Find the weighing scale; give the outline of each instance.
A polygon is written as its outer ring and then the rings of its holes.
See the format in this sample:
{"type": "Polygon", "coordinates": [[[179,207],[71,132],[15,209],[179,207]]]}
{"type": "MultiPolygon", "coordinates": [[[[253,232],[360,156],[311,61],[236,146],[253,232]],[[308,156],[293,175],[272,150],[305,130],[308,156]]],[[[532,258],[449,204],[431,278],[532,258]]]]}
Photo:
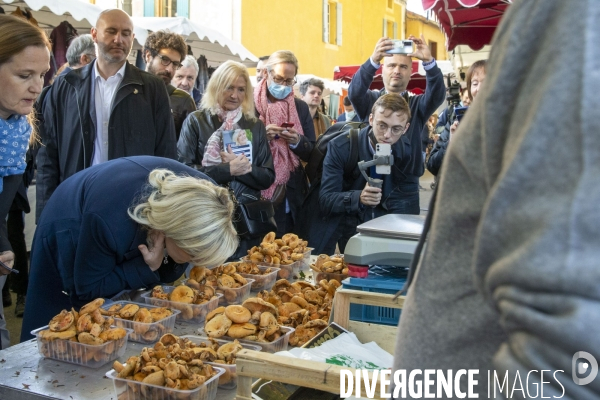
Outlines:
{"type": "Polygon", "coordinates": [[[344,257],[349,266],[349,275],[357,277],[366,277],[369,265],[380,265],[404,267],[408,267],[411,260],[424,227],[425,216],[397,214],[389,214],[374,219],[357,226],[357,234],[350,238],[345,248],[344,257]]]}

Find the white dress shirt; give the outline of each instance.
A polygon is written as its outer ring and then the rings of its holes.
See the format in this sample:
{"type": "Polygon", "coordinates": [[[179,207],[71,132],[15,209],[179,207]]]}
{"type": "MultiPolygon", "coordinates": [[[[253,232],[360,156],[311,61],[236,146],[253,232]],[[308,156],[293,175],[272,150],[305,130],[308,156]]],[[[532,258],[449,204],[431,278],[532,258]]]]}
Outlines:
{"type": "Polygon", "coordinates": [[[94,77],[93,82],[94,86],[94,99],[96,118],[96,136],[94,144],[94,149],[92,161],[93,165],[108,161],[108,143],[109,137],[108,132],[108,128],[110,117],[110,113],[115,94],[123,78],[125,70],[126,63],[118,70],[116,74],[105,80],[98,71],[97,62],[94,62],[94,77]]]}

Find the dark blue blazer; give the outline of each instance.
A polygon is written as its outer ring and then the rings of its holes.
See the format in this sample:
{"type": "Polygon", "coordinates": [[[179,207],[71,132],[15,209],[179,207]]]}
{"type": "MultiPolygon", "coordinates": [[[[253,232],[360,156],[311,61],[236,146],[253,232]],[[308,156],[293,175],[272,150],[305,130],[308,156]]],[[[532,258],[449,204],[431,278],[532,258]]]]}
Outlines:
{"type": "Polygon", "coordinates": [[[173,282],[181,276],[186,266],[171,262],[154,272],[146,264],[138,248],[139,244],[146,244],[147,231],[129,217],[127,211],[131,206],[139,203],[150,172],[156,168],[166,168],[178,174],[183,174],[211,180],[206,175],[179,162],[165,158],[145,156],[118,159],[88,168],[72,176],[59,185],[45,207],[37,226],[32,246],[28,293],[21,337],[21,341],[31,338],[30,331],[47,324],[51,318],[63,309],[78,308],[90,301],[100,297],[109,298],[123,290],[151,287],[161,282],[173,282]]]}
{"type": "MultiPolygon", "coordinates": [[[[340,114],[336,122],[346,121],[346,117],[347,117],[346,113],[341,113],[343,114],[340,114]]],[[[360,122],[360,118],[359,117],[356,113],[351,121],[358,122],[360,122]]]]}

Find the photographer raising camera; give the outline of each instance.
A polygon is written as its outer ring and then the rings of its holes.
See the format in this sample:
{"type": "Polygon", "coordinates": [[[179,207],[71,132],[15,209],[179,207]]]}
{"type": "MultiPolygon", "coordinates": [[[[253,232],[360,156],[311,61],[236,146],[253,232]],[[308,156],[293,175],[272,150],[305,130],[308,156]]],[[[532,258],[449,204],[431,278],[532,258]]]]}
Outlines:
{"type": "MultiPolygon", "coordinates": [[[[430,156],[427,162],[427,169],[435,176],[437,176],[441,167],[448,145],[459,126],[460,120],[465,113],[468,107],[459,107],[461,104],[457,102],[457,104],[450,104],[448,108],[441,113],[439,119],[437,126],[437,130],[440,134],[439,138],[432,149],[430,156]]],[[[470,66],[466,76],[467,92],[471,103],[481,88],[485,79],[486,71],[486,60],[481,60],[474,63],[470,66]]],[[[460,99],[460,93],[457,98],[460,99]]]]}

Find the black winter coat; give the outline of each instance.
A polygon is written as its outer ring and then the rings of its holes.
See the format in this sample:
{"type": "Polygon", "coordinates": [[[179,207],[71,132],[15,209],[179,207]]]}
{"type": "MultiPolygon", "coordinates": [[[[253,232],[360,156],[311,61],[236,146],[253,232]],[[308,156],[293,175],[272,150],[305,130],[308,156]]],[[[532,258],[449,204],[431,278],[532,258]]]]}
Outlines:
{"type": "Polygon", "coordinates": [[[225,185],[234,180],[238,181],[255,190],[264,190],[270,187],[275,179],[275,174],[272,156],[267,140],[265,126],[259,119],[249,121],[243,116],[237,123],[240,129],[250,129],[252,133],[252,171],[246,175],[231,176],[229,162],[207,167],[201,166],[206,144],[211,136],[222,124],[217,116],[211,114],[209,110],[202,109],[191,113],[183,124],[177,147],[179,161],[205,173],[221,185],[225,185]]]}
{"type": "MultiPolygon", "coordinates": [[[[38,219],[46,203],[58,185],[73,174],[91,166],[96,135],[96,123],[94,103],[92,97],[92,81],[94,62],[82,68],[73,70],[55,81],[44,103],[44,124],[41,133],[42,144],[37,157],[38,174],[36,180],[36,219],[38,219]]],[[[127,63],[124,75],[113,101],[109,122],[108,160],[127,156],[146,155],[176,159],[176,145],[175,130],[166,87],[162,79],[143,71],[127,63]]]]}

